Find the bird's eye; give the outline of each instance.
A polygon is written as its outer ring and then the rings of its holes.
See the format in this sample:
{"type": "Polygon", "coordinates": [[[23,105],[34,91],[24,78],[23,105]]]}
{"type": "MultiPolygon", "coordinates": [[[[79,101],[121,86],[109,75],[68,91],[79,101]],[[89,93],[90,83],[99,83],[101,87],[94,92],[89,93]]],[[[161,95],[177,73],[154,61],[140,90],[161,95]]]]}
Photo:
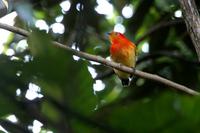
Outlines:
{"type": "Polygon", "coordinates": [[[118,36],[120,34],[117,32],[115,32],[115,35],[118,36]]]}

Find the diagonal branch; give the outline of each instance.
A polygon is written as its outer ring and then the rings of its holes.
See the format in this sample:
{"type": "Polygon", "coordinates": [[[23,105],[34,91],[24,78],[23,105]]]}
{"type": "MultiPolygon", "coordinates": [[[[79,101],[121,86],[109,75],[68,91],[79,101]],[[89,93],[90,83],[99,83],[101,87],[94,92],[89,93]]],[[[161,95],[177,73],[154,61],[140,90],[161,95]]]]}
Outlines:
{"type": "MultiPolygon", "coordinates": [[[[187,87],[169,80],[157,75],[153,74],[152,74],[138,70],[130,68],[115,62],[109,61],[99,56],[97,56],[83,52],[75,50],[69,47],[58,42],[53,41],[53,45],[59,48],[64,49],[68,52],[70,52],[75,55],[83,58],[88,60],[97,62],[110,67],[135,75],[142,78],[147,79],[161,83],[166,85],[175,89],[186,93],[192,95],[200,95],[200,93],[191,89],[187,87]]],[[[16,33],[20,34],[24,36],[28,36],[30,33],[22,29],[4,24],[0,23],[0,28],[8,30],[13,32],[16,33]]]]}
{"type": "MultiPolygon", "coordinates": [[[[175,51],[159,51],[157,52],[145,54],[144,56],[138,58],[137,62],[135,63],[138,64],[151,59],[151,60],[153,59],[154,60],[161,57],[167,57],[175,59],[185,64],[190,64],[193,68],[193,66],[196,67],[200,67],[200,63],[199,61],[191,60],[188,59],[181,55],[175,51]]],[[[103,73],[99,73],[94,79],[96,80],[103,79],[112,75],[113,73],[114,75],[114,71],[111,69],[109,69],[103,73]]]]}
{"type": "Polygon", "coordinates": [[[152,33],[157,31],[162,28],[171,26],[172,25],[176,25],[181,23],[184,21],[182,19],[178,19],[174,20],[161,22],[152,27],[144,34],[134,43],[137,45],[141,42],[147,37],[152,34],[152,33]]]}
{"type": "Polygon", "coordinates": [[[179,61],[184,63],[186,64],[190,64],[191,66],[198,67],[200,66],[200,62],[195,60],[190,60],[183,56],[179,53],[175,51],[161,51],[163,50],[155,52],[154,53],[150,53],[146,54],[140,58],[139,57],[136,63],[137,63],[137,64],[147,60],[150,59],[155,59],[159,58],[163,56],[163,57],[167,57],[179,60],[179,61]]]}

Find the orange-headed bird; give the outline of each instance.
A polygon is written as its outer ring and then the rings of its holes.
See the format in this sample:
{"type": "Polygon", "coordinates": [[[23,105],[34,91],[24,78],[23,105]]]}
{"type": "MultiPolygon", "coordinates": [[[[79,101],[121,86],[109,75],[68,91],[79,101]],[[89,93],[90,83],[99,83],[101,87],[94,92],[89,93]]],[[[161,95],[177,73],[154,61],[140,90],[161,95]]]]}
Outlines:
{"type": "MultiPolygon", "coordinates": [[[[133,67],[134,69],[136,62],[136,45],[125,37],[124,35],[118,32],[114,32],[114,31],[110,33],[109,34],[109,38],[111,43],[110,50],[111,60],[117,63],[119,63],[129,67],[133,67]]],[[[129,86],[130,84],[130,79],[132,76],[131,74],[120,71],[116,69],[114,69],[114,71],[118,76],[121,80],[123,86],[129,86]]]]}

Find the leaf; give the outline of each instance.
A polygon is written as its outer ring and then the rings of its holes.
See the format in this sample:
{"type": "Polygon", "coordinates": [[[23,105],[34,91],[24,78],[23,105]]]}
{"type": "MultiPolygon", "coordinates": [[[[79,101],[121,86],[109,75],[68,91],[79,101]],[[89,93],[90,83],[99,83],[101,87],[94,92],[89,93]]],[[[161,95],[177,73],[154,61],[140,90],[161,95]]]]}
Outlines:
{"type": "Polygon", "coordinates": [[[30,49],[34,56],[33,61],[28,64],[27,67],[31,73],[33,73],[37,78],[33,79],[41,88],[44,95],[48,95],[52,96],[56,99],[63,104],[65,104],[74,110],[82,113],[83,114],[91,114],[96,106],[96,98],[93,92],[92,85],[92,79],[87,69],[87,64],[81,61],[77,61],[73,60],[71,53],[69,53],[52,45],[50,38],[44,33],[37,31],[33,31],[29,38],[30,49]]]}
{"type": "Polygon", "coordinates": [[[135,102],[129,102],[128,104],[120,105],[110,108],[108,107],[98,111],[100,112],[97,116],[98,120],[111,126],[116,128],[116,129],[125,133],[134,132],[140,133],[141,132],[165,132],[166,130],[170,132],[184,132],[184,130],[193,131],[199,126],[197,126],[200,121],[199,112],[200,111],[199,104],[199,98],[193,98],[185,96],[177,95],[172,95],[172,93],[165,93],[160,95],[151,99],[145,99],[135,102]],[[181,127],[181,130],[180,127],[182,125],[186,125],[181,127]]]}

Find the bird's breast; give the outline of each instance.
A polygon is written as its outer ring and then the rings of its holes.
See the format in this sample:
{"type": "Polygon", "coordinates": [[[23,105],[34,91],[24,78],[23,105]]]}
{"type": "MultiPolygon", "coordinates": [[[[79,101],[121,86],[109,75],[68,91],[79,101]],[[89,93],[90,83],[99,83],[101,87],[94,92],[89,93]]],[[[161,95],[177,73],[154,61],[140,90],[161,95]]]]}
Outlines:
{"type": "Polygon", "coordinates": [[[110,49],[111,59],[115,62],[120,63],[127,66],[132,67],[135,65],[135,50],[133,46],[130,45],[132,44],[128,45],[112,44],[110,49]]]}

